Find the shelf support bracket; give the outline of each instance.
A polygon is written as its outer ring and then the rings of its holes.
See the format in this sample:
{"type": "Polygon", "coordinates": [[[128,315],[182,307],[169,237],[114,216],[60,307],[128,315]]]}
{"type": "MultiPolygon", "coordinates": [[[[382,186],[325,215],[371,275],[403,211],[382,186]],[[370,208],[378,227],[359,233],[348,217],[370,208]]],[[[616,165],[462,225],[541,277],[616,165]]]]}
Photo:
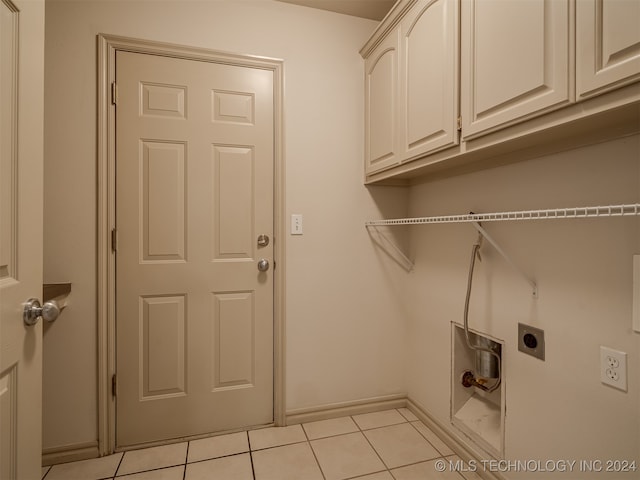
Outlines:
{"type": "Polygon", "coordinates": [[[390,239],[375,225],[366,225],[368,231],[370,235],[379,246],[392,258],[404,268],[407,272],[411,272],[415,265],[413,261],[407,257],[405,253],[398,247],[394,241],[390,239]],[[386,246],[390,246],[395,254],[389,252],[386,246]],[[378,238],[375,238],[372,234],[372,229],[374,230],[378,238]]]}
{"type": "Polygon", "coordinates": [[[470,222],[475,229],[489,242],[502,257],[506,260],[508,264],[524,278],[529,284],[532,288],[532,294],[534,298],[538,298],[538,290],[536,282],[532,279],[517,266],[497,243],[488,233],[478,222],[470,222]]]}

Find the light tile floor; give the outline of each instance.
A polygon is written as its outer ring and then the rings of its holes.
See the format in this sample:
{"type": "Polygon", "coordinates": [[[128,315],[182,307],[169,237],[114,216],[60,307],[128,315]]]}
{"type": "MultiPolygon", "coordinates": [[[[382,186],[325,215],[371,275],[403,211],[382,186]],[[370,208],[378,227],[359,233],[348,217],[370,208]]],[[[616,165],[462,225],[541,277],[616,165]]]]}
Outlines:
{"type": "Polygon", "coordinates": [[[408,410],[403,408],[284,427],[274,427],[119,453],[102,458],[57,465],[43,468],[43,480],[101,480],[105,479],[128,480],[340,480],[351,479],[374,480],[476,480],[481,478],[461,467],[460,458],[413,414],[408,410]]]}

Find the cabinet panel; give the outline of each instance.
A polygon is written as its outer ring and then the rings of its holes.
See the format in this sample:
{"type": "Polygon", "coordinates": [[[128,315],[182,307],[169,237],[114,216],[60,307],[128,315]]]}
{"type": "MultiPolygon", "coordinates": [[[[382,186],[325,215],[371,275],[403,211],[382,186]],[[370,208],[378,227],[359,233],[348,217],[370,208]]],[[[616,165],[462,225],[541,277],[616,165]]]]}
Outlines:
{"type": "Polygon", "coordinates": [[[457,144],[458,84],[457,66],[458,62],[458,22],[457,1],[445,0],[419,0],[412,10],[401,22],[400,96],[401,102],[400,108],[401,156],[405,159],[432,152],[457,144]]]}
{"type": "Polygon", "coordinates": [[[396,106],[397,90],[398,58],[398,31],[390,35],[382,42],[365,62],[365,105],[366,111],[365,115],[366,141],[365,149],[366,167],[366,172],[369,173],[377,171],[397,163],[397,110],[396,106]]]}
{"type": "Polygon", "coordinates": [[[501,0],[469,0],[463,2],[461,11],[462,45],[461,61],[462,87],[461,93],[463,137],[470,138],[516,122],[522,121],[568,103],[571,99],[570,82],[570,40],[569,4],[567,0],[520,0],[516,2],[501,0]]]}
{"type": "Polygon", "coordinates": [[[640,79],[640,2],[636,0],[578,0],[576,7],[576,21],[577,43],[576,70],[577,93],[580,99],[615,88],[640,79]]]}

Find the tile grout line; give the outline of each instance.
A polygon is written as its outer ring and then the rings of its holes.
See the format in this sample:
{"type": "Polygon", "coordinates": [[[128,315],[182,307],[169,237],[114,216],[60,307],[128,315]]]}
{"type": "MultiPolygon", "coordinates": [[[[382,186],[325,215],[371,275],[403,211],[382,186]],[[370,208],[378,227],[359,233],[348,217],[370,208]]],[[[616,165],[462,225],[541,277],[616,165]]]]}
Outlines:
{"type": "MultiPolygon", "coordinates": [[[[209,461],[239,456],[246,454],[251,452],[248,450],[246,451],[245,451],[218,456],[212,457],[208,457],[200,460],[196,460],[188,463],[187,465],[191,465],[200,463],[209,462],[209,461]]],[[[158,469],[165,468],[171,468],[175,466],[178,466],[179,464],[177,465],[170,466],[166,467],[162,467],[158,469]]]]}
{"type": "Polygon", "coordinates": [[[122,452],[122,454],[119,461],[114,473],[113,478],[115,480],[117,476],[119,468],[120,468],[125,456],[126,452],[122,452]]]}
{"type": "MultiPolygon", "coordinates": [[[[382,458],[378,451],[377,451],[364,432],[366,432],[360,426],[356,420],[351,416],[352,421],[354,422],[360,431],[361,434],[365,439],[380,460],[382,464],[385,468],[388,473],[393,476],[391,473],[389,468],[382,458]]],[[[404,418],[401,414],[399,415],[403,418],[404,418]]],[[[397,409],[393,410],[397,412],[397,409]]],[[[382,427],[377,427],[380,428],[384,428],[382,427]]]]}
{"type": "MultiPolygon", "coordinates": [[[[132,472],[119,476],[124,477],[128,476],[137,475],[144,473],[155,472],[157,471],[166,470],[182,466],[185,467],[185,464],[181,463],[176,464],[172,465],[158,467],[148,468],[148,469],[132,472]]],[[[109,478],[113,478],[117,480],[118,476],[117,475],[113,477],[106,477],[109,478]]],[[[103,480],[102,478],[97,480],[103,480]]]]}
{"type": "Polygon", "coordinates": [[[253,455],[253,451],[251,447],[251,443],[249,434],[249,430],[245,431],[247,438],[248,451],[250,459],[252,474],[252,476],[253,480],[256,480],[255,468],[254,466],[253,455]]]}
{"type": "Polygon", "coordinates": [[[183,480],[186,480],[186,471],[188,463],[188,457],[190,446],[191,441],[187,441],[187,446],[185,456],[185,460],[183,472],[183,480]]]}
{"type": "MultiPolygon", "coordinates": [[[[393,474],[390,467],[388,467],[365,433],[365,431],[376,430],[402,424],[407,423],[435,450],[438,455],[431,459],[414,462],[410,464],[400,466],[395,468],[402,468],[426,462],[446,458],[413,424],[412,421],[405,417],[398,409],[394,409],[405,421],[399,423],[377,427],[370,428],[365,430],[361,428],[359,424],[352,417],[352,419],[376,454],[380,459],[385,467],[387,472],[395,479],[396,478],[393,474]]],[[[372,472],[376,474],[380,472],[372,472]]],[[[466,480],[464,476],[462,480],[466,480]]],[[[352,478],[357,479],[357,476],[352,478]]]]}
{"type": "Polygon", "coordinates": [[[310,449],[313,455],[320,472],[322,476],[323,480],[326,480],[326,477],[321,465],[317,457],[315,450],[314,450],[308,435],[304,427],[304,424],[300,424],[310,449]]]}

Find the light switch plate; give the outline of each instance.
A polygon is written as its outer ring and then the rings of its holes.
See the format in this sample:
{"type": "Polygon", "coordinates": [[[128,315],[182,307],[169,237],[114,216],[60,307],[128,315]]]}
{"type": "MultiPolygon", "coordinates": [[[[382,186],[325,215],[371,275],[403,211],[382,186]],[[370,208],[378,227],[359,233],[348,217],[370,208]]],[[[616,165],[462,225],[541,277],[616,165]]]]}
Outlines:
{"type": "Polygon", "coordinates": [[[300,214],[292,214],[291,217],[291,235],[302,235],[303,233],[303,216],[300,214]]]}

